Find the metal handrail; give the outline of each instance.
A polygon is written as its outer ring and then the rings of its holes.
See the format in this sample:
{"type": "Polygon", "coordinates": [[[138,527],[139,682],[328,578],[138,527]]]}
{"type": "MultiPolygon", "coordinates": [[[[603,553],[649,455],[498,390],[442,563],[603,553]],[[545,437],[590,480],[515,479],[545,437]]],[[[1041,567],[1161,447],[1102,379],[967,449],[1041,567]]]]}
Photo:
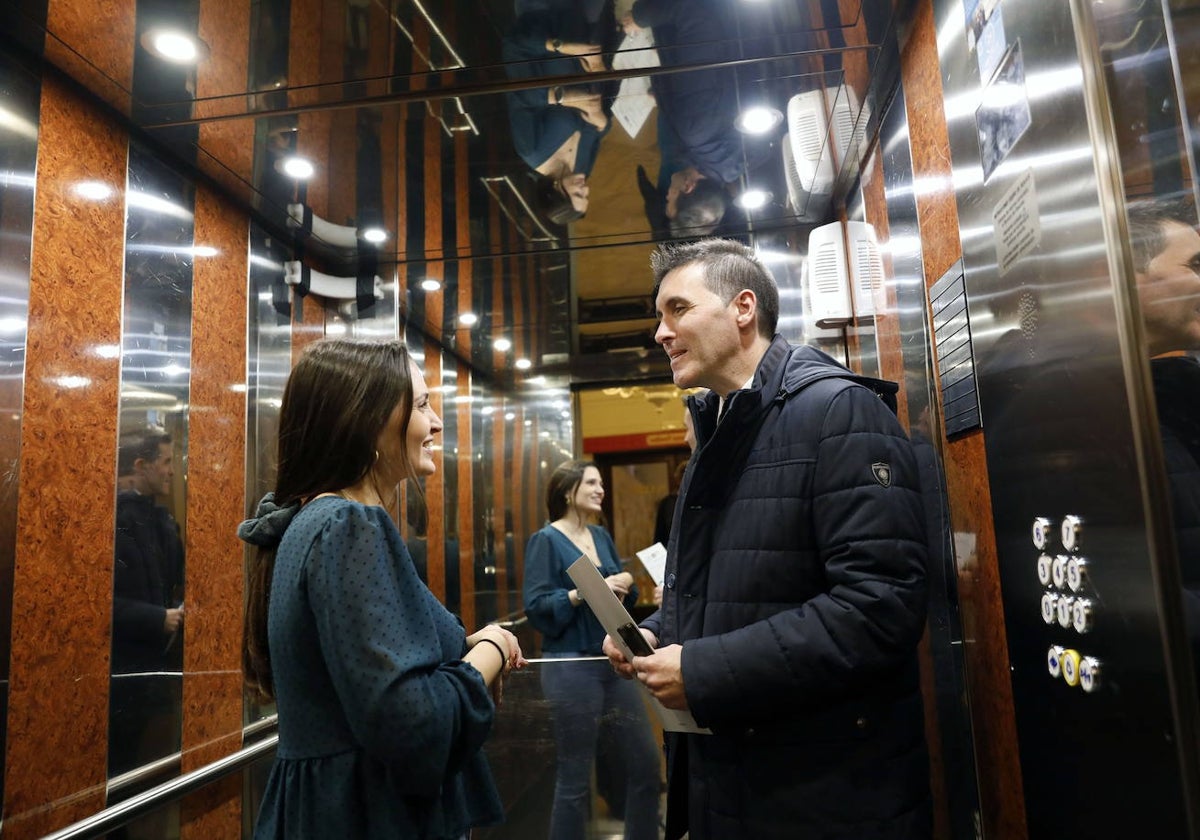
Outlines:
{"type": "Polygon", "coordinates": [[[480,179],[489,193],[496,200],[499,207],[504,214],[513,224],[517,232],[525,239],[530,242],[543,243],[550,243],[557,247],[558,238],[548,230],[508,175],[501,176],[487,176],[480,179]],[[506,185],[528,217],[542,232],[543,236],[534,236],[526,232],[513,214],[508,209],[498,193],[492,187],[492,183],[502,183],[506,185]]]}
{"type": "MultiPolygon", "coordinates": [[[[89,840],[102,837],[111,831],[135,819],[207,786],[274,752],[278,744],[278,734],[275,733],[249,746],[202,767],[161,784],[44,837],[43,840],[89,840]]],[[[277,725],[277,716],[272,716],[248,726],[243,730],[243,741],[249,735],[258,733],[277,725]]],[[[161,761],[178,760],[176,755],[161,761]]]]}

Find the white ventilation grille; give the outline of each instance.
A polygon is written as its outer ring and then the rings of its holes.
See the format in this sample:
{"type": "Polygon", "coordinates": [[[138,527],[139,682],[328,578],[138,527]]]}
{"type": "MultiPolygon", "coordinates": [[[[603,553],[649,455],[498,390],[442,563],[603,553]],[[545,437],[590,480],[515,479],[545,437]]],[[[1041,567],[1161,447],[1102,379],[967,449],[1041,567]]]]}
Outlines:
{"type": "Polygon", "coordinates": [[[853,221],[847,223],[846,235],[849,242],[848,250],[852,257],[852,263],[850,269],[854,292],[854,314],[860,318],[874,315],[876,295],[883,286],[883,272],[882,261],[873,225],[853,221]]]}
{"type": "Polygon", "coordinates": [[[820,321],[845,320],[852,317],[843,228],[840,221],[814,228],[810,233],[808,247],[808,262],[809,300],[811,316],[821,327],[820,321]]]}
{"type": "Polygon", "coordinates": [[[828,193],[833,189],[833,164],[825,143],[827,132],[827,123],[822,89],[795,94],[789,101],[787,109],[788,136],[793,162],[801,185],[807,192],[828,193]]]}

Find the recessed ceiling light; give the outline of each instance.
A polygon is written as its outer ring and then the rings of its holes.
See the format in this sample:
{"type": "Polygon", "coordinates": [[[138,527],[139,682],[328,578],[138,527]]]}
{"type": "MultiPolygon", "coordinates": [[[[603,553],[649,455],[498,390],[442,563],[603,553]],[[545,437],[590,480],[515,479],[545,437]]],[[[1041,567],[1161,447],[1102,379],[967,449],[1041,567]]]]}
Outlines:
{"type": "Polygon", "coordinates": [[[143,47],[153,54],[168,61],[180,64],[194,64],[208,56],[208,49],[206,44],[195,36],[177,29],[153,28],[143,32],[141,40],[143,47]]]}
{"type": "Polygon", "coordinates": [[[498,338],[493,341],[493,346],[496,351],[505,352],[511,349],[512,343],[508,338],[498,338]]]}
{"type": "Polygon", "coordinates": [[[769,192],[759,189],[748,189],[740,195],[736,202],[744,209],[751,210],[760,208],[766,205],[770,200],[772,196],[769,192]]]}
{"type": "Polygon", "coordinates": [[[460,324],[470,327],[476,324],[479,319],[475,313],[468,311],[460,314],[458,318],[460,324]]]}
{"type": "Polygon", "coordinates": [[[526,370],[532,368],[532,363],[529,359],[525,358],[519,358],[514,363],[516,368],[520,370],[526,370]]]}
{"type": "Polygon", "coordinates": [[[441,288],[441,284],[438,280],[431,278],[425,278],[419,284],[421,289],[427,292],[436,292],[441,288]]]}
{"type": "Polygon", "coordinates": [[[362,238],[366,241],[373,244],[379,244],[385,241],[388,237],[387,232],[381,228],[377,227],[370,227],[362,231],[362,238]]]}
{"type": "Polygon", "coordinates": [[[764,106],[753,106],[742,112],[735,122],[736,128],[743,133],[752,134],[762,134],[770,131],[782,122],[784,116],[779,110],[764,106]]]}
{"type": "Polygon", "coordinates": [[[512,421],[511,420],[515,419],[515,412],[506,412],[504,416],[506,420],[512,421]]]}
{"type": "Polygon", "coordinates": [[[286,175],[290,177],[302,180],[310,178],[315,173],[315,168],[311,161],[299,156],[291,156],[282,160],[280,164],[280,170],[286,175]]]}

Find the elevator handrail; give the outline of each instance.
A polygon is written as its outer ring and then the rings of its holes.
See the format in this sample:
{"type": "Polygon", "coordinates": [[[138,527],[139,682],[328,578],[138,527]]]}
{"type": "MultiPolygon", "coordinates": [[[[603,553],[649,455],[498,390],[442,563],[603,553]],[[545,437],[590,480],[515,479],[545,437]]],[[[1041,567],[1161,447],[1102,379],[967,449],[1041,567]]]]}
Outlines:
{"type": "MultiPolygon", "coordinates": [[[[114,829],[215,782],[274,752],[278,743],[278,733],[276,732],[225,757],[150,789],[46,836],[42,840],[89,840],[102,837],[114,829]]],[[[277,716],[272,716],[247,727],[242,737],[269,728],[268,722],[277,724],[277,716]]]]}

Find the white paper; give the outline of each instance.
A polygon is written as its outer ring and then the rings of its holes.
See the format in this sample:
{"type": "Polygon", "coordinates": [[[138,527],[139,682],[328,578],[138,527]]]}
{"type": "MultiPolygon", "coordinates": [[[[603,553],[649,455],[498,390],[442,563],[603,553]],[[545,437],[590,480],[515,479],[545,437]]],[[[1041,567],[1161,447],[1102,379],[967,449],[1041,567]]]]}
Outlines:
{"type": "MultiPolygon", "coordinates": [[[[631,138],[635,139],[656,105],[654,98],[650,93],[651,84],[649,76],[623,79],[612,107],[614,116],[631,138]]],[[[654,68],[662,65],[654,45],[652,30],[645,29],[624,37],[613,58],[613,69],[654,68]]]]}
{"type": "Polygon", "coordinates": [[[665,567],[667,551],[661,542],[657,542],[650,546],[635,553],[636,555],[657,586],[662,586],[665,578],[665,567]]]}
{"type": "MultiPolygon", "coordinates": [[[[636,628],[636,624],[589,558],[582,555],[566,569],[576,586],[580,597],[587,603],[608,634],[628,659],[632,659],[633,653],[621,637],[620,628],[626,625],[636,628]]],[[[639,682],[639,686],[645,691],[660,719],[662,726],[666,731],[711,734],[711,730],[699,726],[690,712],[667,709],[639,682]]]]}

